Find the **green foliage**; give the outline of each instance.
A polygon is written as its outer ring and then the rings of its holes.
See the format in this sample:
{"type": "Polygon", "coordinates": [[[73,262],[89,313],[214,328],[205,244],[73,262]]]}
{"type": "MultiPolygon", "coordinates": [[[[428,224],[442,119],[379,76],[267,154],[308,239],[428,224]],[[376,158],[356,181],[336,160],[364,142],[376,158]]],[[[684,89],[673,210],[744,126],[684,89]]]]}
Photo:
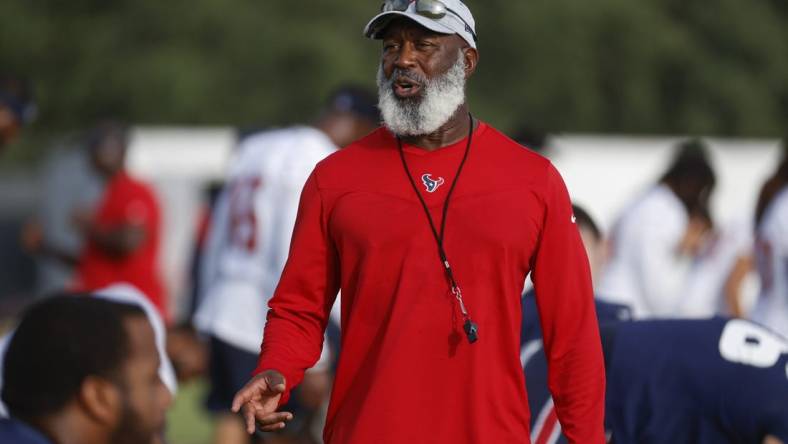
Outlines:
{"type": "MultiPolygon", "coordinates": [[[[41,115],[35,127],[43,133],[87,126],[100,116],[113,115],[144,124],[227,124],[251,127],[312,119],[324,96],[336,85],[352,80],[372,87],[380,44],[361,37],[362,27],[377,9],[379,3],[367,0],[320,1],[160,0],[3,0],[0,15],[0,68],[28,74],[35,82],[41,115]]],[[[783,134],[788,117],[788,16],[783,0],[646,0],[635,2],[624,0],[532,0],[526,1],[468,0],[477,17],[481,62],[468,90],[475,114],[507,130],[522,125],[564,132],[697,133],[744,136],[771,136],[783,134]]]]}

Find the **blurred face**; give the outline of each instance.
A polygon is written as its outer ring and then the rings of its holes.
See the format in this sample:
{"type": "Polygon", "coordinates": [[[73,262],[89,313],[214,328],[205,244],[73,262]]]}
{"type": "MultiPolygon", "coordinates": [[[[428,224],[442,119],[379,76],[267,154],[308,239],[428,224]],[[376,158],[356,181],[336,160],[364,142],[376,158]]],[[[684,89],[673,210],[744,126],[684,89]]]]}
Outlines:
{"type": "Polygon", "coordinates": [[[127,318],[126,322],[132,346],[130,355],[125,366],[124,403],[110,441],[114,444],[149,444],[160,442],[164,431],[166,410],[171,402],[171,395],[159,377],[158,370],[160,362],[154,339],[154,333],[146,317],[140,316],[127,318]]]}
{"type": "Polygon", "coordinates": [[[361,118],[350,112],[334,112],[322,119],[322,127],[339,149],[346,146],[368,134],[378,126],[375,123],[367,119],[361,118]]]}
{"type": "Polygon", "coordinates": [[[125,142],[121,137],[113,135],[108,135],[101,140],[92,150],[91,155],[95,166],[99,172],[110,177],[124,168],[126,146],[125,142]]]}
{"type": "Polygon", "coordinates": [[[383,35],[383,53],[377,77],[380,106],[384,122],[396,135],[421,135],[433,133],[449,120],[455,112],[465,101],[465,83],[471,69],[466,58],[469,52],[473,53],[470,57],[477,57],[474,49],[466,48],[463,40],[455,35],[439,34],[428,30],[407,19],[398,19],[388,25],[383,35]]]}

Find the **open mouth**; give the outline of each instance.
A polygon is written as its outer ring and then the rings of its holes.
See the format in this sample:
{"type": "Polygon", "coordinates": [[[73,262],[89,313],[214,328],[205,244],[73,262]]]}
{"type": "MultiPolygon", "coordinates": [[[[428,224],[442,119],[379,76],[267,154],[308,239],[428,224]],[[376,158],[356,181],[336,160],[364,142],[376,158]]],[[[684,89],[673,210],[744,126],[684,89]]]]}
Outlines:
{"type": "Polygon", "coordinates": [[[403,98],[408,97],[412,97],[416,95],[420,92],[421,88],[420,84],[406,77],[399,77],[394,81],[392,86],[395,94],[399,97],[403,98]]]}

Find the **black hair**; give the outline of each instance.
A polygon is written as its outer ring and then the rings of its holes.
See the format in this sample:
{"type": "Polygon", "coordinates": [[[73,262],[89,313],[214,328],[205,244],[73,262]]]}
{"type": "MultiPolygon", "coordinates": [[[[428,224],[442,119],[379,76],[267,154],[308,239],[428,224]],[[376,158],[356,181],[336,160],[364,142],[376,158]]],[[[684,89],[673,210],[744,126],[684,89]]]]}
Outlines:
{"type": "Polygon", "coordinates": [[[100,147],[100,145],[110,138],[116,138],[120,140],[125,148],[128,143],[128,126],[120,121],[111,119],[106,119],[101,121],[93,128],[88,132],[87,139],[87,148],[92,151],[100,147]]]}
{"type": "Polygon", "coordinates": [[[788,183],[788,137],[783,142],[782,151],[782,159],[774,173],[763,185],[760,192],[756,207],[755,216],[755,228],[757,228],[761,221],[766,210],[773,199],[788,183]]]}
{"type": "Polygon", "coordinates": [[[709,198],[716,184],[716,176],[708,156],[708,148],[705,142],[700,139],[689,139],[678,143],[676,154],[671,164],[659,181],[669,186],[685,207],[688,213],[702,212],[708,212],[709,198]]]}
{"type": "Polygon", "coordinates": [[[59,412],[78,394],[85,379],[89,376],[101,377],[123,384],[122,367],[130,352],[130,342],[124,319],[131,316],[146,316],[139,306],[113,302],[86,295],[57,295],[34,305],[25,313],[8,346],[4,361],[2,398],[12,416],[27,421],[33,421],[59,412]]]}
{"type": "Polygon", "coordinates": [[[588,212],[581,207],[577,205],[573,204],[572,207],[573,213],[576,219],[576,223],[579,228],[584,227],[590,230],[596,241],[602,241],[602,235],[601,231],[598,226],[588,212]]]}
{"type": "Polygon", "coordinates": [[[515,133],[513,138],[516,142],[525,147],[540,154],[544,154],[546,150],[546,144],[548,137],[547,133],[539,129],[527,126],[521,126],[515,133]]]}
{"type": "Polygon", "coordinates": [[[374,125],[380,124],[381,120],[380,111],[377,105],[378,101],[377,95],[371,91],[361,86],[352,84],[346,84],[338,87],[332,91],[328,98],[325,108],[327,112],[346,112],[367,120],[374,125]]]}

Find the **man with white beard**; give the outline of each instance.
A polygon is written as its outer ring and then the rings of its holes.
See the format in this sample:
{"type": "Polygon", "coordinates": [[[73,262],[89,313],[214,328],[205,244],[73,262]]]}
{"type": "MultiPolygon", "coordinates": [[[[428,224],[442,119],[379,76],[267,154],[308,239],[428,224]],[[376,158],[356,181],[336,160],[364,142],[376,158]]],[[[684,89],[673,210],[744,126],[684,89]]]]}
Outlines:
{"type": "Polygon", "coordinates": [[[526,275],[532,272],[550,370],[550,386],[564,432],[572,443],[603,443],[604,369],[588,264],[563,180],[548,160],[524,148],[470,114],[464,91],[466,80],[474,73],[479,58],[472,14],[460,0],[389,0],[365,28],[366,36],[384,41],[377,82],[384,127],[320,162],[304,186],[288,260],[270,306],[256,375],[235,395],[233,411],[243,410],[248,432],[281,430],[293,414],[276,410],[320,354],[324,329],[337,292],[341,289],[341,350],[324,432],[325,443],[482,443],[529,442],[528,410],[519,357],[521,289],[526,275]]]}

